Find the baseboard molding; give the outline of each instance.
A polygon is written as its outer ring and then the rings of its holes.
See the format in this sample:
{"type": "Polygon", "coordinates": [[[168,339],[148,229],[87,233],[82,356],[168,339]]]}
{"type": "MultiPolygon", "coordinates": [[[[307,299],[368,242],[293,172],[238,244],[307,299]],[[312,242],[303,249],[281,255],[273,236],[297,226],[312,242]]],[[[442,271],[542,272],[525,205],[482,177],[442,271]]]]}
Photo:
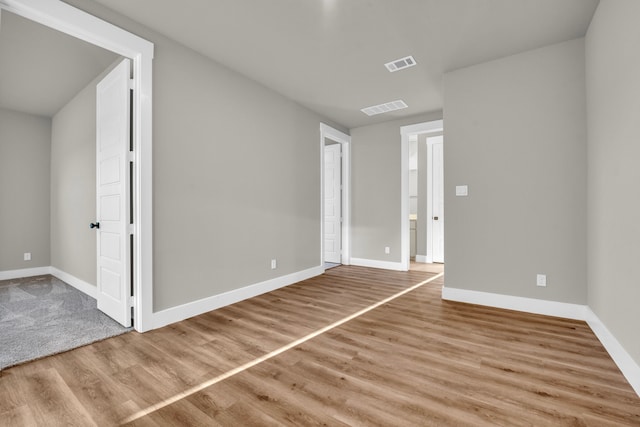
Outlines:
{"type": "Polygon", "coordinates": [[[250,298],[263,294],[324,273],[324,266],[318,266],[309,269],[293,273],[223,293],[153,313],[153,328],[158,328],[207,312],[250,298]]]}
{"type": "Polygon", "coordinates": [[[97,287],[89,283],[70,274],[60,270],[54,267],[50,267],[50,274],[82,292],[91,297],[97,300],[97,287]]]}
{"type": "Polygon", "coordinates": [[[394,262],[374,260],[357,258],[351,258],[351,265],[358,266],[391,270],[400,271],[404,271],[402,263],[398,262],[394,262]]]}
{"type": "Polygon", "coordinates": [[[611,333],[593,311],[587,306],[586,313],[586,321],[596,336],[605,348],[620,370],[640,398],[640,367],[611,333]]]}
{"type": "Polygon", "coordinates": [[[42,267],[38,267],[14,270],[0,271],[0,280],[8,280],[20,278],[37,276],[41,275],[50,274],[51,267],[47,266],[42,267]]]}
{"type": "Polygon", "coordinates": [[[426,255],[416,255],[415,257],[415,261],[421,263],[428,263],[428,259],[426,255]]]}
{"type": "Polygon", "coordinates": [[[536,299],[483,292],[447,287],[442,287],[442,299],[450,301],[461,302],[525,312],[579,320],[586,320],[586,314],[587,306],[583,305],[536,299]]]}
{"type": "Polygon", "coordinates": [[[455,288],[443,287],[442,292],[442,300],[461,302],[506,309],[585,321],[605,348],[638,396],[640,397],[640,367],[611,333],[602,322],[588,306],[584,305],[565,303],[475,291],[455,288]]]}

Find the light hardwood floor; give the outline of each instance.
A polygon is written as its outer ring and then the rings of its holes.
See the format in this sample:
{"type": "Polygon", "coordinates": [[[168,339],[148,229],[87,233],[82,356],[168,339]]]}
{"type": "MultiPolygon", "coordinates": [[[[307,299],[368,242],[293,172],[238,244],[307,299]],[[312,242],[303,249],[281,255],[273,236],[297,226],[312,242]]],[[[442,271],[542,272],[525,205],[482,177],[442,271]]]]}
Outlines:
{"type": "MultiPolygon", "coordinates": [[[[375,425],[396,426],[423,425],[516,426],[640,426],[640,401],[586,323],[443,301],[440,297],[442,278],[425,285],[261,363],[128,423],[132,425],[213,425],[236,426],[271,425],[375,425]]],[[[435,275],[441,267],[429,268],[414,265],[411,272],[396,272],[345,266],[330,269],[327,274],[142,335],[134,332],[0,372],[0,425],[118,425],[128,417],[266,354],[435,275]]]]}

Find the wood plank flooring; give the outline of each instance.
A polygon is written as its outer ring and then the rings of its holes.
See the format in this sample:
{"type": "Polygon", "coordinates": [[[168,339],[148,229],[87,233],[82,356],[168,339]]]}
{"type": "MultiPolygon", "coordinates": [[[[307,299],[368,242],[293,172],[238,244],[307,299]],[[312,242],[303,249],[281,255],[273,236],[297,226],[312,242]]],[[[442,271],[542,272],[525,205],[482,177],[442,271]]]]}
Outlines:
{"type": "MultiPolygon", "coordinates": [[[[142,426],[182,425],[187,426],[355,425],[418,426],[640,426],[640,401],[588,326],[581,322],[443,301],[439,298],[443,281],[439,278],[268,360],[131,421],[127,425],[142,426]]],[[[399,273],[344,265],[327,271],[324,275],[145,334],[133,332],[41,360],[0,371],[0,426],[58,425],[99,426],[118,425],[131,416],[369,306],[432,276],[442,269],[437,266],[399,273]]]]}

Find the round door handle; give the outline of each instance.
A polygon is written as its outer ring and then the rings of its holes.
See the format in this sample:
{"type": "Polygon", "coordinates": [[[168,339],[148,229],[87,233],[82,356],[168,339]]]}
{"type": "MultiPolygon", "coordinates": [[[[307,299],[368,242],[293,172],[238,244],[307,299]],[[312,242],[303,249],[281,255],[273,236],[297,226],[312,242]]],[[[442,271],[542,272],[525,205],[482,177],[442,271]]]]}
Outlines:
{"type": "Polygon", "coordinates": [[[98,228],[99,230],[100,226],[99,222],[95,222],[97,223],[90,223],[90,227],[91,229],[98,228]]]}

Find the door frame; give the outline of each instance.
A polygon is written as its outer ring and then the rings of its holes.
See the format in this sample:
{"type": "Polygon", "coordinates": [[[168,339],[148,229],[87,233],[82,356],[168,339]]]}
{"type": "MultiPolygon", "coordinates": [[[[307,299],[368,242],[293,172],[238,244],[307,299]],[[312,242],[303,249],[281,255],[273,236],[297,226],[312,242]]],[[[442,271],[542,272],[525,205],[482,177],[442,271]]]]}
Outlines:
{"type": "Polygon", "coordinates": [[[134,148],[133,158],[134,164],[134,230],[133,266],[134,270],[134,295],[133,302],[135,320],[134,327],[137,331],[142,332],[153,329],[153,273],[152,220],[152,62],[155,46],[150,42],[72,6],[60,1],[40,0],[0,0],[0,8],[74,37],[131,59],[133,68],[133,87],[134,91],[132,120],[134,148]]]}
{"type": "Polygon", "coordinates": [[[350,221],[350,192],[351,170],[350,154],[351,138],[350,136],[324,123],[320,123],[320,212],[320,266],[324,269],[324,171],[324,153],[325,139],[329,139],[333,141],[341,144],[342,158],[341,176],[342,182],[342,195],[341,199],[342,211],[341,240],[342,240],[341,259],[343,265],[350,265],[351,254],[350,229],[351,228],[350,221]]]}
{"type": "Polygon", "coordinates": [[[400,215],[401,257],[401,271],[408,271],[410,264],[410,229],[409,214],[410,210],[409,183],[409,135],[435,134],[444,132],[443,119],[410,125],[400,127],[401,141],[401,204],[400,215]]]}

